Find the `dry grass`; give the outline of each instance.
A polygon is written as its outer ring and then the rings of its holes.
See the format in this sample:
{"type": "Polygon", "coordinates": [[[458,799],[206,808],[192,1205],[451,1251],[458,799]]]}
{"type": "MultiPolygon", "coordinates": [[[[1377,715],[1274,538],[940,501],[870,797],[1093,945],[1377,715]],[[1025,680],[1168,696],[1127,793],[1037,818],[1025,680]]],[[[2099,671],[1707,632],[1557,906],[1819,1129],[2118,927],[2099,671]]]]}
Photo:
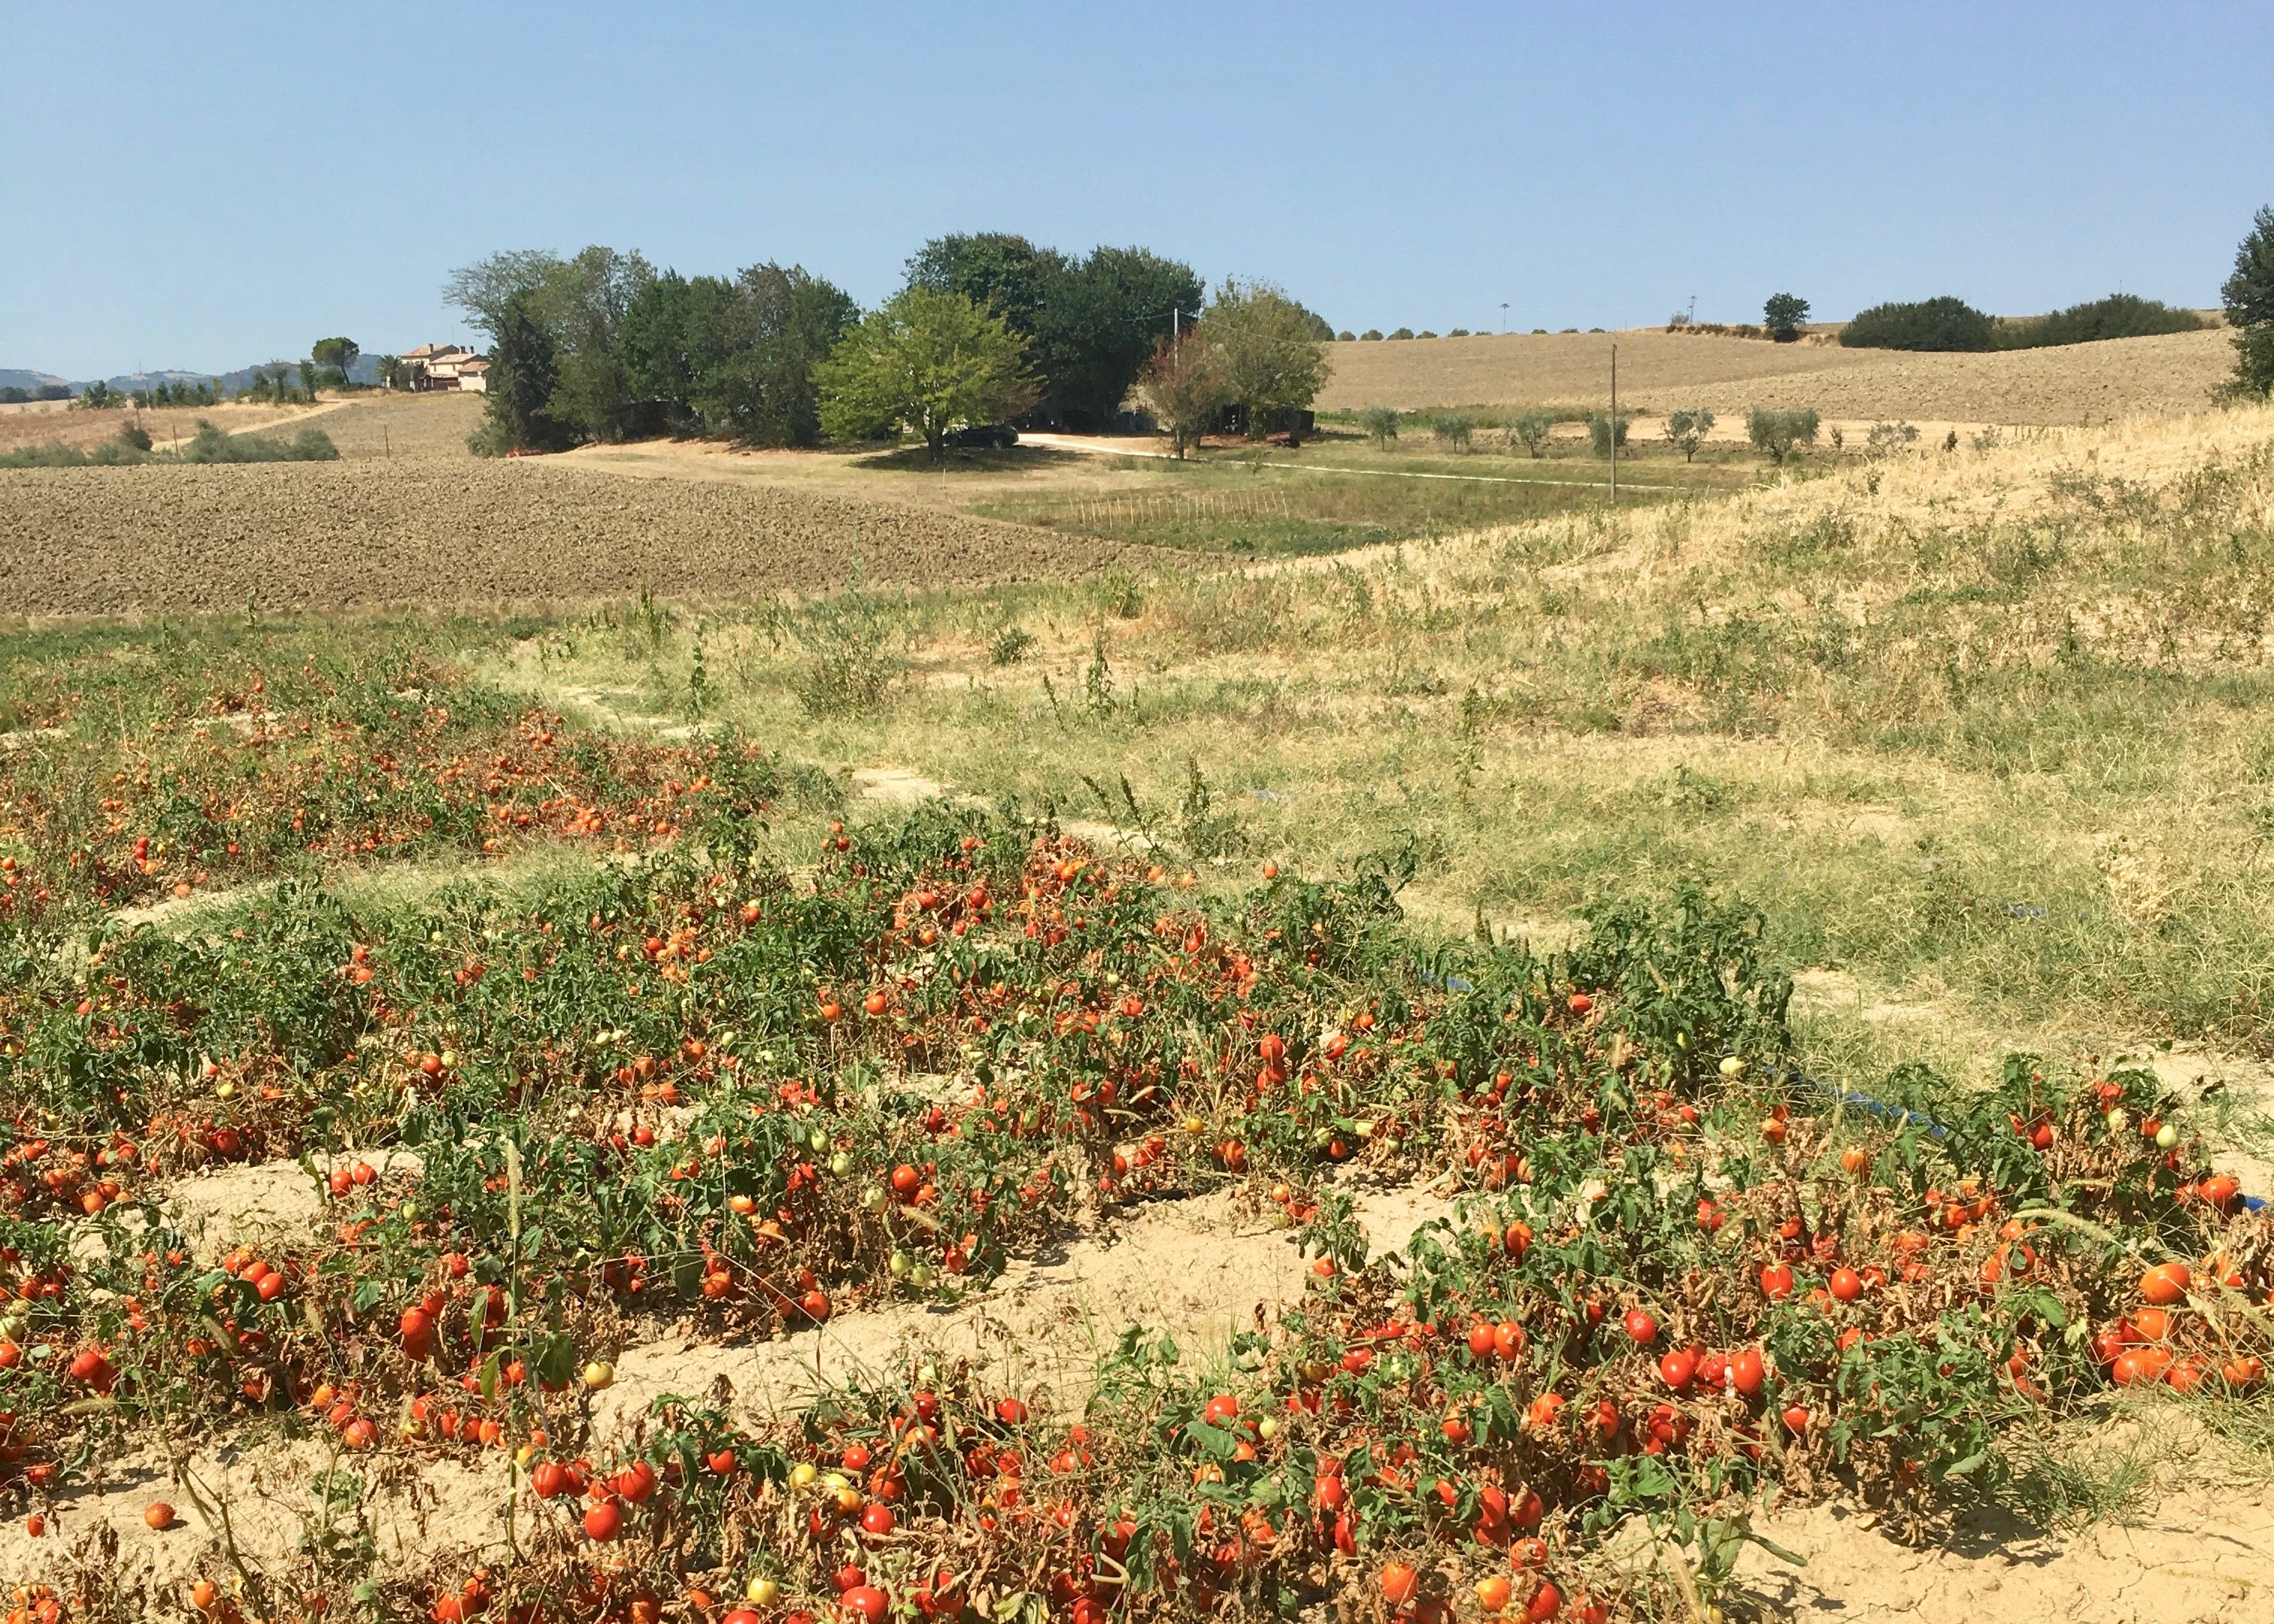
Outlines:
{"type": "Polygon", "coordinates": [[[482,395],[453,392],[425,394],[392,393],[361,394],[343,399],[320,422],[345,459],[435,457],[455,461],[473,461],[466,441],[482,421],[486,402],[482,395]]]}
{"type": "Polygon", "coordinates": [[[328,429],[335,409],[328,402],[315,408],[229,403],[201,407],[143,410],[129,407],[95,410],[64,410],[56,403],[39,403],[0,413],[0,452],[31,445],[58,443],[87,449],[117,436],[123,425],[139,424],[160,449],[193,437],[200,419],[211,420],[229,433],[268,430],[312,417],[315,425],[328,429]]]}
{"type": "Polygon", "coordinates": [[[2200,410],[2233,367],[2230,335],[2214,330],[2054,348],[1974,355],[1923,355],[1671,335],[1654,329],[1608,335],[1486,335],[1459,339],[1340,342],[1329,347],[1335,371],[1319,402],[1323,410],[1389,405],[1405,410],[1457,404],[1597,403],[1607,393],[1610,344],[1617,342],[1622,404],[1662,410],[1698,404],[1728,414],[1754,406],[1812,406],[1835,419],[2053,425],[2200,410]]]}

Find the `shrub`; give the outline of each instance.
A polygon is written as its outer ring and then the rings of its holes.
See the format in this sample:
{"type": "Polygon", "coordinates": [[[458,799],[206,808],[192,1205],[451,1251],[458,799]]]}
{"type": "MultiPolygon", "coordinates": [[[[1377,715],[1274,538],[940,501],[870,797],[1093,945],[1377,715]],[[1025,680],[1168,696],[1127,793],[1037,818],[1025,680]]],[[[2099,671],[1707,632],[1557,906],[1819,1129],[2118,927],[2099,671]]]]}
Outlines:
{"type": "Polygon", "coordinates": [[[1819,415],[1814,409],[1775,410],[1756,408],[1748,415],[1748,433],[1751,443],[1781,466],[1796,447],[1815,443],[1819,429],[1819,415]]]}
{"type": "Polygon", "coordinates": [[[1344,330],[1337,333],[1337,342],[1355,342],[1355,335],[1348,330],[1344,330]]]}
{"type": "Polygon", "coordinates": [[[291,441],[252,434],[230,435],[207,420],[200,420],[196,437],[178,453],[180,462],[194,463],[235,463],[338,461],[340,453],[327,434],[312,425],[303,428],[291,441]]]}
{"type": "Polygon", "coordinates": [[[1879,422],[1874,424],[1868,432],[1866,445],[1867,452],[1874,455],[1881,455],[1907,447],[1919,439],[1919,429],[1909,422],[1879,422]]]}
{"type": "Polygon", "coordinates": [[[1512,442],[1522,445],[1530,455],[1536,459],[1541,456],[1552,432],[1555,418],[1545,408],[1526,409],[1510,422],[1509,431],[1512,442]]]}
{"type": "Polygon", "coordinates": [[[1370,328],[1360,335],[1362,341],[1380,341],[1383,339],[1383,334],[1378,329],[1370,328]]]}
{"type": "Polygon", "coordinates": [[[1596,457],[1609,457],[1615,447],[1623,447],[1626,444],[1631,417],[1626,413],[1620,413],[1615,423],[1607,413],[1595,413],[1589,417],[1589,432],[1591,447],[1596,457]]]}
{"type": "Polygon", "coordinates": [[[797,635],[807,656],[804,665],[792,678],[792,687],[803,707],[813,716],[872,712],[883,707],[899,674],[900,664],[889,649],[895,625],[887,605],[858,594],[849,593],[812,605],[800,621],[797,635]]]}
{"type": "Polygon", "coordinates": [[[1431,420],[1432,432],[1436,438],[1451,445],[1457,451],[1465,453],[1470,450],[1477,421],[1472,414],[1455,412],[1435,415],[1431,420]]]}
{"type": "Polygon", "coordinates": [[[1400,418],[1396,410],[1382,406],[1366,408],[1359,416],[1359,425],[1379,445],[1386,447],[1389,442],[1397,438],[1400,418]]]}
{"type": "Polygon", "coordinates": [[[1806,321],[1810,309],[1809,302],[1791,293],[1781,293],[1768,297],[1764,305],[1764,325],[1773,340],[1779,342],[1795,342],[1800,337],[1802,325],[1806,321]]]}
{"type": "Polygon", "coordinates": [[[1433,330],[1423,329],[1414,335],[1419,339],[1434,339],[1438,336],[1433,330]]]}
{"type": "Polygon", "coordinates": [[[1455,327],[1448,331],[1446,337],[1462,337],[1471,335],[1470,330],[1463,327],[1455,327]]]}
{"type": "Polygon", "coordinates": [[[200,420],[196,437],[177,453],[154,453],[147,432],[133,425],[124,425],[117,434],[87,451],[61,442],[29,446],[0,455],[0,468],[64,468],[132,465],[155,462],[200,463],[237,463],[339,460],[339,452],[327,435],[311,425],[290,441],[254,435],[229,435],[209,422],[200,420]]]}
{"type": "Polygon", "coordinates": [[[1017,664],[1039,641],[1035,635],[1015,623],[1006,626],[991,639],[989,645],[989,656],[991,665],[1004,667],[1017,664]]]}
{"type": "Polygon", "coordinates": [[[1860,312],[1841,331],[1840,341],[1843,347],[1869,347],[1915,351],[1984,351],[1993,348],[1993,319],[1954,297],[1944,296],[1918,302],[1882,304],[1860,312]]]}
{"type": "Polygon", "coordinates": [[[1669,416],[1664,432],[1669,443],[1683,452],[1686,462],[1690,461],[1716,421],[1715,415],[1708,409],[1677,410],[1669,416]]]}
{"type": "Polygon", "coordinates": [[[1389,333],[1389,338],[1394,340],[1412,340],[1415,335],[1412,330],[1408,327],[1402,327],[1389,333]]]}
{"type": "Polygon", "coordinates": [[[2099,300],[2080,304],[2044,316],[1995,322],[1992,335],[1993,347],[2003,350],[2052,346],[2198,330],[2206,324],[2196,312],[2132,295],[2116,294],[2099,300]]]}

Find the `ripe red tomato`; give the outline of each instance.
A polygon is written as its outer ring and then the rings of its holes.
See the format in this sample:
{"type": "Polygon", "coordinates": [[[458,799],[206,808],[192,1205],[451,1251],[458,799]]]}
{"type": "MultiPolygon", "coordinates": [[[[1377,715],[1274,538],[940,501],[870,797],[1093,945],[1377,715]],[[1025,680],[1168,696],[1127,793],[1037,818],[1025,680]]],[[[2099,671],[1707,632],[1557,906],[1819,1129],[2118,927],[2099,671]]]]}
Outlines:
{"type": "Polygon", "coordinates": [[[1419,1575],[1412,1567],[1401,1563],[1389,1563],[1382,1568],[1380,1574],[1380,1584],[1384,1599],[1393,1606],[1402,1606],[1413,1599],[1419,1590],[1419,1575]]]}
{"type": "Polygon", "coordinates": [[[883,1537],[892,1533],[896,1524],[895,1515],[888,1505],[872,1500],[863,1510],[861,1520],[863,1531],[873,1537],[883,1537]]]}
{"type": "Polygon", "coordinates": [[[1540,1586],[1526,1605],[1525,1616],[1530,1624],[1541,1624],[1556,1617],[1562,1607],[1561,1593],[1553,1583],[1543,1579],[1540,1586]]]}
{"type": "Polygon", "coordinates": [[[1749,1348],[1738,1350],[1728,1361],[1729,1384],[1740,1394],[1750,1396],[1759,1393],[1764,1384],[1766,1372],[1764,1359],[1759,1350],[1749,1348]]]}
{"type": "Polygon", "coordinates": [[[2172,1262],[2150,1267],[2142,1277],[2141,1293],[2144,1300],[2152,1304],[2167,1307],[2182,1300],[2192,1283],[2191,1272],[2184,1263],[2172,1262]]]}
{"type": "Polygon", "coordinates": [[[1842,1302],[1853,1302],[1863,1295],[1864,1282],[1862,1278],[1853,1268],[1842,1267],[1834,1270],[1829,1282],[1829,1288],[1833,1297],[1842,1302]]]}
{"type": "Polygon", "coordinates": [[[583,1526],[588,1538],[597,1542],[610,1542],[617,1538],[621,1523],[621,1511],[614,1500],[603,1500],[591,1507],[583,1517],[583,1526]]]}
{"type": "Polygon", "coordinates": [[[1668,1387],[1679,1391],[1687,1388],[1690,1384],[1697,1370],[1698,1361],[1694,1354],[1685,1350],[1670,1350],[1660,1359],[1658,1367],[1661,1378],[1668,1387]]]}
{"type": "Polygon", "coordinates": [[[885,1591],[872,1585],[862,1584],[844,1591],[841,1599],[842,1605],[849,1617],[862,1620],[863,1624],[884,1624],[891,1611],[891,1602],[885,1591]]]}
{"type": "Polygon", "coordinates": [[[1791,1296],[1795,1288],[1795,1274],[1788,1266],[1778,1262],[1764,1267],[1759,1274],[1759,1286],[1764,1295],[1773,1300],[1784,1300],[1791,1296]]]}
{"type": "Polygon", "coordinates": [[[1656,1341],[1658,1334],[1657,1321],[1645,1311],[1638,1308],[1629,1312],[1625,1316],[1623,1323],[1626,1333],[1634,1342],[1646,1347],[1656,1341]]]}

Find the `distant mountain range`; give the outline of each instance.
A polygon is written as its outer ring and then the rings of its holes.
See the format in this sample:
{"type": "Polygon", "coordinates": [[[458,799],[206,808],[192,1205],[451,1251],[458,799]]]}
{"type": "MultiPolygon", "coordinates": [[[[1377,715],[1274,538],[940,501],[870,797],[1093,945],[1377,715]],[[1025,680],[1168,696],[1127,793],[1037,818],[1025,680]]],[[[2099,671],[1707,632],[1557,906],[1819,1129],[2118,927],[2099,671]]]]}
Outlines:
{"type": "MultiPolygon", "coordinates": [[[[219,374],[200,372],[167,369],[116,375],[101,380],[110,389],[128,393],[154,387],[161,381],[177,384],[218,383],[223,395],[234,394],[250,385],[258,374],[279,365],[290,368],[291,381],[298,382],[297,362],[276,361],[219,374]]],[[[56,386],[66,387],[74,396],[84,392],[93,380],[73,380],[31,369],[0,368],[0,387],[30,390],[56,386]]],[[[368,385],[380,381],[376,357],[364,354],[349,372],[351,382],[368,385]]]]}

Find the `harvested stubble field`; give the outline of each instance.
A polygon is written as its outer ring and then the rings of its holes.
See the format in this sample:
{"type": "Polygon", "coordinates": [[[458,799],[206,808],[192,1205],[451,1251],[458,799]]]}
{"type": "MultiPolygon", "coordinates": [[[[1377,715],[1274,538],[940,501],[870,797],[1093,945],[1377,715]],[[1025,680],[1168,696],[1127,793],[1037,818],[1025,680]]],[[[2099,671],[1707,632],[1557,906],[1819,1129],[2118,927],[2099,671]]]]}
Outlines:
{"type": "Polygon", "coordinates": [[[1828,418],[2052,425],[2202,410],[2233,369],[2232,335],[2219,329],[2059,347],[1977,354],[1923,354],[1671,334],[1646,328],[1607,335],[1504,335],[1449,339],[1338,342],[1329,347],[1334,372],[1318,403],[1323,410],[1600,402],[1606,397],[1610,344],[1617,342],[1622,405],[1659,411],[1700,405],[1729,415],[1753,407],[1815,407],[1828,418]]]}
{"type": "Polygon", "coordinates": [[[379,461],[366,455],[328,464],[0,470],[0,602],[18,615],[163,614],[258,608],[309,610],[476,603],[564,604],[620,598],[643,590],[689,597],[821,591],[853,585],[931,587],[1080,576],[1113,563],[1122,549],[1007,523],[765,486],[622,478],[531,461],[379,461]]]}
{"type": "Polygon", "coordinates": [[[137,424],[149,433],[155,447],[162,449],[193,438],[200,420],[209,420],[229,433],[282,432],[288,438],[304,418],[317,427],[328,427],[335,402],[321,402],[316,408],[229,403],[198,408],[74,410],[52,409],[45,405],[0,410],[0,452],[32,445],[61,444],[86,449],[116,437],[124,425],[137,424]]]}

